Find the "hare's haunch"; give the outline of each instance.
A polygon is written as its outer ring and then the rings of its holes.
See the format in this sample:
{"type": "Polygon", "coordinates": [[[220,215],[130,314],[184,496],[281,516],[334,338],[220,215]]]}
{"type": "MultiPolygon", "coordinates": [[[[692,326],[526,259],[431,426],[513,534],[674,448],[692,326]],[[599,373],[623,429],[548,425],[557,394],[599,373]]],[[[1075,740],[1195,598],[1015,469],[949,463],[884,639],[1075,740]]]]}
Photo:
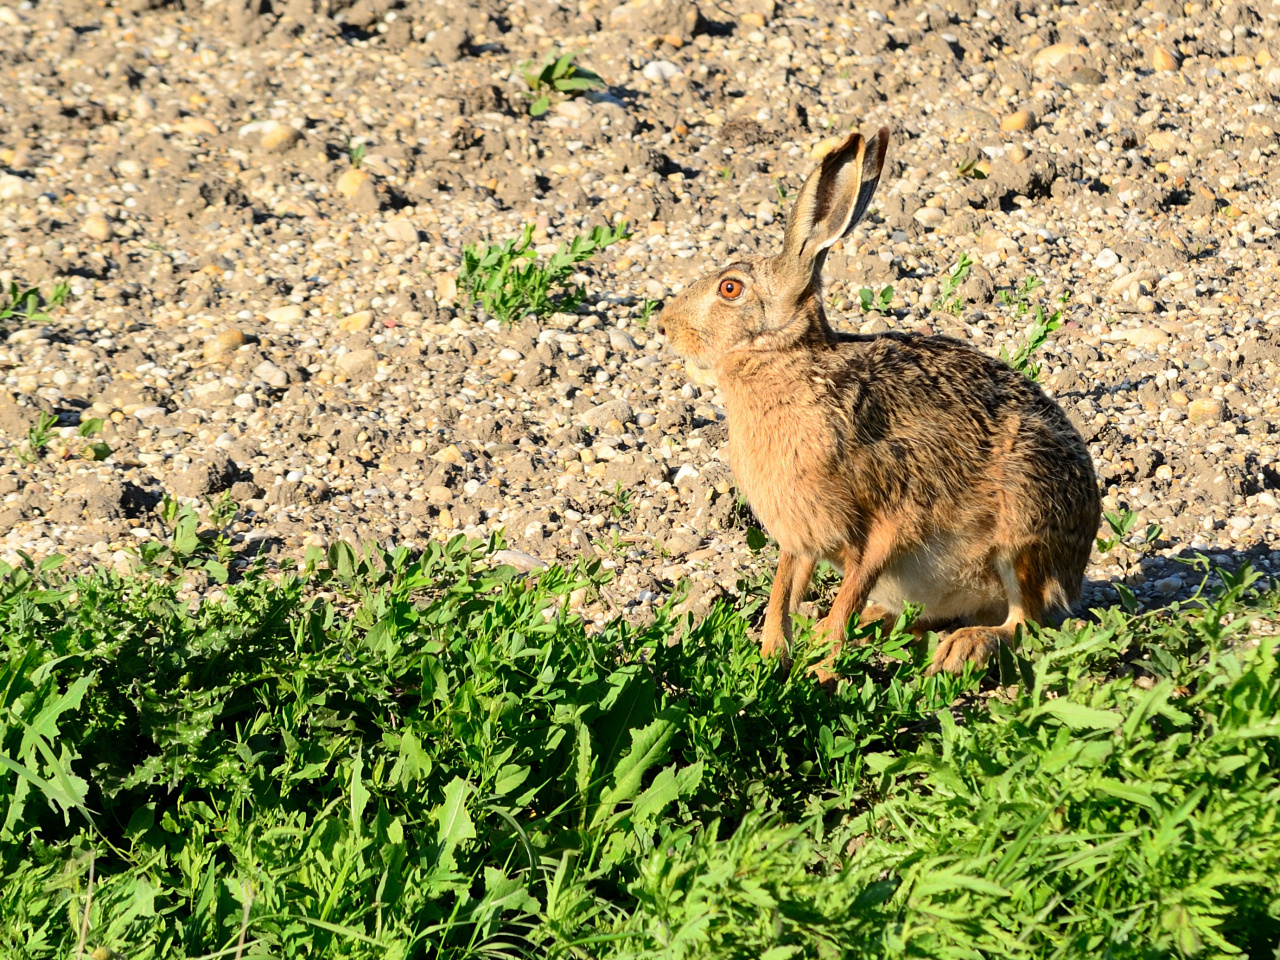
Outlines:
{"type": "Polygon", "coordinates": [[[763,652],[789,658],[792,610],[801,602],[819,558],[842,566],[845,579],[821,628],[839,648],[850,616],[860,610],[864,620],[895,617],[906,601],[924,606],[920,628],[953,629],[940,641],[931,670],[961,671],[966,660],[982,664],[1001,642],[1012,642],[1018,625],[1075,601],[1100,518],[1100,497],[1087,445],[1056,403],[1023,375],[955,339],[908,334],[850,335],[834,332],[823,311],[822,270],[828,248],[851,232],[867,210],[883,169],[889,132],[882,128],[870,141],[854,133],[810,174],[790,212],[780,254],[743,257],[699,279],[666,305],[658,320],[671,345],[697,371],[713,375],[727,402],[730,458],[739,486],[781,550],[763,631],[763,652]]]}

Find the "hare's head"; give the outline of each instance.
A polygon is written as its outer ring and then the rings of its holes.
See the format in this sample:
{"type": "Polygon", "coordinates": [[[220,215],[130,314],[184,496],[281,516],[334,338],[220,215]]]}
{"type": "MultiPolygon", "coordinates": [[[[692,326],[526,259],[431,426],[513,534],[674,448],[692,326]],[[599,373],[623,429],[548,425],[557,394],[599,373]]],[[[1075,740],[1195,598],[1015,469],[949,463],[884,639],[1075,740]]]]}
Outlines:
{"type": "Polygon", "coordinates": [[[855,132],[822,160],[805,182],[789,214],[781,252],[772,257],[744,256],[699,279],[667,303],[659,317],[659,330],[665,334],[675,352],[689,360],[691,371],[713,369],[724,355],[737,349],[776,350],[812,337],[826,337],[828,330],[821,302],[823,265],[830,246],[849,234],[864,215],[877,186],[886,156],[889,133],[884,127],[868,141],[855,132]]]}

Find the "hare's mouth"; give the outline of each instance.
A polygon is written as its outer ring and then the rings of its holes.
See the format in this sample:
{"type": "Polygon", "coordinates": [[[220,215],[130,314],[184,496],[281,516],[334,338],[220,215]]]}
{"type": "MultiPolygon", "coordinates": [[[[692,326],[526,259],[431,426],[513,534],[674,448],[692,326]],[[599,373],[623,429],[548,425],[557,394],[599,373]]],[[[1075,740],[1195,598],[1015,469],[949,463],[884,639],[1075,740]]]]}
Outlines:
{"type": "Polygon", "coordinates": [[[687,358],[685,362],[686,373],[690,380],[700,385],[715,386],[717,382],[714,367],[699,359],[687,358]]]}

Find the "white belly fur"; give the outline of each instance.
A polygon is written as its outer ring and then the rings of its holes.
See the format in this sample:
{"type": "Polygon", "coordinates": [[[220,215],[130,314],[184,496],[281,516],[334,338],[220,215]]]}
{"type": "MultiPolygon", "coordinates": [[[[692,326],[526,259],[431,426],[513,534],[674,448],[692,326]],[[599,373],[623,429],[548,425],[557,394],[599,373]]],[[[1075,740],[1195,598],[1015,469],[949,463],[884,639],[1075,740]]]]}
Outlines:
{"type": "Polygon", "coordinates": [[[907,602],[924,606],[921,622],[960,621],[975,623],[999,623],[1003,621],[1007,605],[1004,591],[996,571],[965,556],[962,549],[949,538],[936,538],[911,553],[899,557],[883,570],[870,591],[868,604],[878,604],[896,613],[907,602]]]}

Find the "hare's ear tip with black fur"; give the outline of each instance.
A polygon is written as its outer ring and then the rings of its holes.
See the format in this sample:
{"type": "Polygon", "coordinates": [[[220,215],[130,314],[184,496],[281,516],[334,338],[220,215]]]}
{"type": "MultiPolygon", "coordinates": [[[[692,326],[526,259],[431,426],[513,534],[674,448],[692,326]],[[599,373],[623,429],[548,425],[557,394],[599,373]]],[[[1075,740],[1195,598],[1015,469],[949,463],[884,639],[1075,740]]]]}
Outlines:
{"type": "Polygon", "coordinates": [[[868,145],[867,156],[867,163],[873,163],[877,169],[882,166],[886,155],[891,136],[888,126],[881,126],[872,138],[868,145]]]}

